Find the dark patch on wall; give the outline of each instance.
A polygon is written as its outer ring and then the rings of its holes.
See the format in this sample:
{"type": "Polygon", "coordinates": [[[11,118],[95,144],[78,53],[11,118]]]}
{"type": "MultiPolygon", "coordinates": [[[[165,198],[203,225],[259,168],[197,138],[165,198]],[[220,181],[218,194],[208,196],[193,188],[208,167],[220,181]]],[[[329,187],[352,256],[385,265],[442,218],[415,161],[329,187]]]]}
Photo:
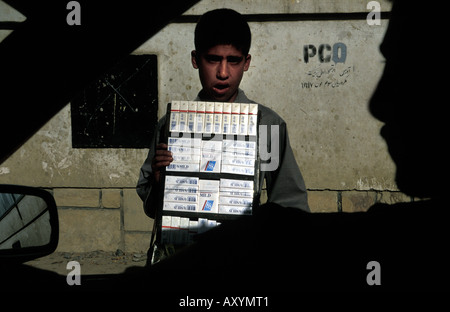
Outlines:
{"type": "Polygon", "coordinates": [[[130,55],[94,82],[71,101],[72,145],[75,148],[148,148],[157,122],[158,99],[157,84],[157,55],[130,55]]]}

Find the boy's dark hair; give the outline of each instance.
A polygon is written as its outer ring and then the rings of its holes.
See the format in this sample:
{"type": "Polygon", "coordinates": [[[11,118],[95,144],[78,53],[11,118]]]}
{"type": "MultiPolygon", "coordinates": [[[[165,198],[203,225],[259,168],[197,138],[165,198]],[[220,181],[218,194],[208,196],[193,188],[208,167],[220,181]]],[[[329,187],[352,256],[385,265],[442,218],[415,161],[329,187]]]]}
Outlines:
{"type": "Polygon", "coordinates": [[[249,53],[251,42],[251,33],[247,22],[241,14],[231,9],[218,9],[207,12],[199,19],[195,29],[195,37],[194,41],[196,50],[201,53],[214,46],[220,44],[231,44],[245,55],[249,53]]]}

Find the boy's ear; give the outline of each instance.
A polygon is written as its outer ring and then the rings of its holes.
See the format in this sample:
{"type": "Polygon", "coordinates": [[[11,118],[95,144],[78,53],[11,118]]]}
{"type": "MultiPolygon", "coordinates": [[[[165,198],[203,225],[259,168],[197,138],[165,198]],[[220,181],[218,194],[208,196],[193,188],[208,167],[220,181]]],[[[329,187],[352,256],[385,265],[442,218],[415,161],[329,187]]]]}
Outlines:
{"type": "Polygon", "coordinates": [[[191,59],[192,65],[194,69],[198,69],[199,68],[197,62],[198,58],[197,60],[197,52],[196,50],[192,50],[191,53],[191,59]]]}
{"type": "Polygon", "coordinates": [[[251,55],[249,54],[247,54],[245,61],[244,67],[244,71],[247,71],[249,69],[251,60],[251,55]]]}

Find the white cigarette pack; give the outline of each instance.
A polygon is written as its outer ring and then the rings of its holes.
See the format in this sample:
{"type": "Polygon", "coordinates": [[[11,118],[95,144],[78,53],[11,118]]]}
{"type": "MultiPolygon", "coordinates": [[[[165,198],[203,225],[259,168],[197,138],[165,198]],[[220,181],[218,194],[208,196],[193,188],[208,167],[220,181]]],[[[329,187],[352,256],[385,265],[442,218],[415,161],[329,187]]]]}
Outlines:
{"type": "Polygon", "coordinates": [[[171,223],[171,239],[172,243],[177,244],[179,244],[180,240],[180,217],[176,216],[172,216],[171,223]]]}
{"type": "Polygon", "coordinates": [[[249,104],[242,103],[240,109],[240,121],[239,134],[243,135],[247,135],[248,133],[248,118],[249,108],[249,104]]]}
{"type": "Polygon", "coordinates": [[[213,180],[199,179],[199,211],[204,212],[217,213],[218,211],[219,190],[220,182],[219,180],[213,180]]]}
{"type": "Polygon", "coordinates": [[[199,172],[200,167],[199,164],[200,163],[193,163],[177,162],[173,162],[168,166],[166,167],[166,171],[170,171],[189,172],[199,172]]]}
{"type": "Polygon", "coordinates": [[[196,155],[186,154],[187,155],[181,154],[182,155],[173,154],[172,157],[174,162],[180,162],[195,163],[199,163],[200,161],[200,155],[196,155]]]}
{"type": "Polygon", "coordinates": [[[197,106],[197,102],[193,101],[189,101],[188,109],[187,128],[188,132],[195,132],[196,130],[196,122],[197,106]]]}
{"type": "Polygon", "coordinates": [[[238,197],[222,196],[222,193],[219,194],[221,195],[220,197],[219,204],[222,205],[234,205],[251,207],[253,203],[253,198],[245,197],[238,197]]]}
{"type": "Polygon", "coordinates": [[[176,176],[171,176],[169,175],[165,177],[165,184],[175,184],[194,185],[198,185],[199,183],[199,179],[198,177],[194,177],[176,176]]]}
{"type": "Polygon", "coordinates": [[[225,205],[219,205],[219,213],[222,214],[235,214],[244,215],[251,214],[252,212],[252,208],[250,207],[245,206],[225,205]]]}
{"type": "Polygon", "coordinates": [[[171,221],[172,217],[170,216],[162,216],[162,222],[161,241],[164,243],[170,243],[171,235],[171,221]]]}
{"type": "Polygon", "coordinates": [[[213,132],[217,134],[221,134],[222,132],[222,119],[223,107],[223,103],[219,102],[216,102],[214,108],[214,128],[213,132]]]}
{"type": "Polygon", "coordinates": [[[184,147],[197,148],[201,148],[201,142],[202,142],[200,138],[177,137],[176,137],[169,137],[168,140],[168,145],[171,146],[184,147]]]}
{"type": "Polygon", "coordinates": [[[200,155],[200,148],[186,146],[168,146],[168,150],[172,152],[173,154],[184,155],[188,155],[186,154],[193,155],[200,155]]]}
{"type": "Polygon", "coordinates": [[[222,165],[234,165],[241,166],[254,167],[255,163],[255,159],[249,158],[238,158],[230,157],[232,158],[224,157],[221,159],[222,165]]]}
{"type": "Polygon", "coordinates": [[[165,187],[165,192],[179,193],[186,193],[193,194],[197,194],[199,189],[198,185],[193,185],[173,184],[167,184],[163,187],[165,187]]]}
{"type": "Polygon", "coordinates": [[[220,191],[220,196],[242,197],[253,198],[253,190],[249,190],[232,188],[222,188],[221,186],[220,191]]]}
{"type": "Polygon", "coordinates": [[[198,194],[188,194],[172,193],[168,192],[164,194],[164,200],[168,202],[176,202],[193,203],[197,204],[198,202],[198,194]]]}
{"type": "Polygon", "coordinates": [[[180,105],[179,101],[172,101],[171,105],[170,118],[170,126],[169,124],[170,131],[175,132],[179,131],[179,115],[180,105]]]}
{"type": "Polygon", "coordinates": [[[252,149],[228,149],[222,152],[224,158],[226,157],[230,158],[241,157],[251,158],[255,159],[256,157],[256,151],[252,149]]]}
{"type": "Polygon", "coordinates": [[[239,134],[239,130],[240,118],[239,119],[240,113],[240,109],[241,105],[238,103],[232,103],[231,112],[231,134],[239,134]]]}
{"type": "Polygon", "coordinates": [[[205,114],[205,102],[197,102],[196,124],[196,132],[198,133],[202,133],[204,132],[205,114]]]}
{"type": "Polygon", "coordinates": [[[221,164],[221,153],[204,151],[202,154],[200,165],[200,172],[213,173],[218,173],[220,172],[221,164]]]}
{"type": "Polygon", "coordinates": [[[201,142],[201,145],[202,151],[206,151],[219,152],[219,154],[222,150],[222,141],[215,140],[211,139],[213,140],[205,140],[201,142]]]}
{"type": "Polygon", "coordinates": [[[222,144],[223,150],[227,151],[228,150],[234,151],[236,149],[251,149],[256,150],[256,142],[252,141],[234,140],[224,139],[222,142],[222,144]]]}
{"type": "Polygon", "coordinates": [[[197,209],[198,205],[193,203],[173,202],[164,202],[164,206],[163,208],[164,210],[173,211],[183,211],[192,212],[197,211],[197,209]]]}
{"type": "Polygon", "coordinates": [[[226,103],[223,103],[222,122],[222,133],[224,134],[228,134],[230,133],[231,117],[231,107],[232,107],[231,103],[230,103],[224,102],[226,103]]]}
{"type": "Polygon", "coordinates": [[[181,217],[180,220],[180,227],[179,244],[187,244],[189,241],[189,218],[181,217]]]}
{"type": "Polygon", "coordinates": [[[213,102],[206,102],[205,105],[205,125],[203,133],[213,133],[214,119],[214,115],[215,103],[213,102]]]}
{"type": "Polygon", "coordinates": [[[215,192],[215,193],[219,192],[220,186],[220,180],[219,180],[200,179],[199,180],[199,190],[204,191],[215,192]]]}
{"type": "Polygon", "coordinates": [[[221,170],[221,172],[226,173],[236,174],[243,175],[254,175],[254,168],[252,167],[237,166],[231,165],[222,165],[221,170]]]}
{"type": "Polygon", "coordinates": [[[252,190],[253,192],[254,186],[254,182],[249,180],[228,179],[222,178],[221,178],[220,181],[220,188],[234,188],[241,189],[252,190]]]}
{"type": "Polygon", "coordinates": [[[189,242],[193,242],[194,241],[194,237],[198,232],[198,221],[194,220],[190,220],[189,223],[189,242]]]}
{"type": "Polygon", "coordinates": [[[180,101],[179,120],[179,132],[187,132],[187,127],[188,109],[188,101],[180,101]]]}
{"type": "Polygon", "coordinates": [[[258,108],[258,104],[252,104],[254,103],[250,104],[249,105],[248,126],[248,135],[255,136],[257,135],[257,122],[258,108]]]}

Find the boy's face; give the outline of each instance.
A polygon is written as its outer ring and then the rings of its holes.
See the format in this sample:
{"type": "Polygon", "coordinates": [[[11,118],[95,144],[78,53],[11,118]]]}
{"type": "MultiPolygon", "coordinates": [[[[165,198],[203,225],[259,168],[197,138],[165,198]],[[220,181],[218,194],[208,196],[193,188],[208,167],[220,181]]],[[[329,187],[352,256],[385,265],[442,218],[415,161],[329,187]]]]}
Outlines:
{"type": "Polygon", "coordinates": [[[232,45],[216,45],[201,54],[194,50],[191,54],[192,58],[192,64],[195,69],[199,69],[200,80],[204,91],[211,101],[224,102],[233,102],[237,95],[238,90],[244,71],[248,70],[251,58],[250,54],[246,55],[232,45]]]}

